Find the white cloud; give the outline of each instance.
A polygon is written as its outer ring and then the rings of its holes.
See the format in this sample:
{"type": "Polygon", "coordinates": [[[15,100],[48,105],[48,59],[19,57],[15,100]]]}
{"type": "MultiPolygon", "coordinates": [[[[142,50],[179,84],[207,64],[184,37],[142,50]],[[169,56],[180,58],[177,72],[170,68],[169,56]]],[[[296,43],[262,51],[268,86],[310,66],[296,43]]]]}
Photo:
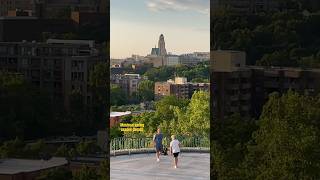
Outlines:
{"type": "Polygon", "coordinates": [[[174,11],[195,11],[204,14],[209,15],[210,9],[210,4],[209,0],[147,0],[146,3],[147,6],[149,10],[157,12],[161,11],[165,11],[169,10],[174,11]]]}

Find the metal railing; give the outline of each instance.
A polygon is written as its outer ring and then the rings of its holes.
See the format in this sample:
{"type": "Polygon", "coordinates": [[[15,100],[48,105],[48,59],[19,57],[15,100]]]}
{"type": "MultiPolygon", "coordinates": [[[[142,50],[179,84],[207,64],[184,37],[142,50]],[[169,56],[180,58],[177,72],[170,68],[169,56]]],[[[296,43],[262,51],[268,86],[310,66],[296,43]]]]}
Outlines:
{"type": "MultiPolygon", "coordinates": [[[[154,150],[153,137],[137,138],[119,137],[121,138],[116,138],[111,140],[110,145],[110,153],[115,155],[118,152],[125,152],[129,154],[131,153],[129,152],[137,152],[152,151],[154,150]]],[[[209,138],[203,137],[187,137],[179,136],[176,138],[180,141],[181,145],[181,149],[199,149],[197,150],[204,149],[209,149],[210,147],[210,142],[209,138]]],[[[163,146],[169,149],[171,139],[168,137],[164,137],[163,140],[163,146]]]]}

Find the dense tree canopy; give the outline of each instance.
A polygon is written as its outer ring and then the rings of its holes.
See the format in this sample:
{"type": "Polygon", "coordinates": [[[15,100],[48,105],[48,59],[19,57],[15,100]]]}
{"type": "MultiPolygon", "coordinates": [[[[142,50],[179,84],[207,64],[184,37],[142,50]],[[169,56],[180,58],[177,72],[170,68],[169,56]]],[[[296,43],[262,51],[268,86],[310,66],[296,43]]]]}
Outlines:
{"type": "Polygon", "coordinates": [[[155,82],[160,81],[166,81],[175,77],[176,76],[187,77],[188,81],[192,81],[197,82],[197,80],[203,82],[201,81],[205,81],[209,79],[209,69],[208,62],[203,62],[193,66],[178,65],[177,67],[165,66],[158,68],[150,68],[144,75],[150,80],[155,82]]]}
{"type": "MultiPolygon", "coordinates": [[[[215,42],[214,49],[229,49],[246,51],[247,55],[247,63],[251,65],[257,64],[267,66],[306,66],[311,64],[305,62],[305,57],[315,57],[319,53],[320,45],[319,37],[320,35],[320,15],[307,15],[302,7],[309,3],[302,3],[298,1],[293,1],[289,0],[286,6],[290,5],[294,6],[290,10],[275,12],[269,12],[254,14],[246,14],[236,15],[232,13],[228,9],[224,9],[224,13],[217,13],[212,16],[212,27],[215,42]],[[296,8],[300,6],[302,8],[296,8]]],[[[318,62],[319,58],[315,58],[318,60],[312,62],[318,62]]]]}
{"type": "Polygon", "coordinates": [[[10,139],[17,137],[24,139],[34,139],[57,135],[71,135],[74,133],[81,135],[91,135],[96,133],[96,130],[102,128],[104,123],[103,119],[107,116],[108,112],[107,104],[109,103],[108,90],[109,85],[108,80],[109,75],[108,68],[104,62],[95,66],[90,74],[89,83],[89,87],[92,91],[92,96],[85,105],[84,101],[84,97],[81,91],[75,90],[67,94],[70,104],[64,104],[64,98],[55,96],[51,93],[52,89],[37,86],[24,79],[23,75],[1,71],[0,76],[0,141],[10,139]]]}
{"type": "Polygon", "coordinates": [[[320,175],[319,171],[320,167],[319,159],[320,153],[319,138],[320,102],[318,97],[316,98],[300,95],[294,92],[290,91],[282,96],[276,93],[271,95],[262,112],[257,125],[250,120],[246,120],[242,117],[238,116],[231,117],[225,122],[217,122],[216,128],[212,130],[213,143],[211,145],[213,158],[212,163],[213,167],[212,172],[217,179],[319,179],[320,175]]]}
{"type": "Polygon", "coordinates": [[[150,101],[154,100],[154,82],[149,80],[145,80],[141,82],[140,82],[138,86],[138,90],[137,94],[140,100],[143,101],[150,101]]]}
{"type": "Polygon", "coordinates": [[[182,99],[178,99],[174,96],[168,96],[163,98],[156,103],[156,112],[146,112],[141,115],[133,116],[132,123],[140,123],[144,124],[144,129],[143,136],[151,136],[156,131],[157,127],[160,127],[165,135],[169,137],[172,134],[176,134],[179,136],[193,136],[204,137],[208,138],[209,136],[210,123],[209,96],[209,92],[198,91],[200,92],[195,92],[191,100],[182,99]]]}

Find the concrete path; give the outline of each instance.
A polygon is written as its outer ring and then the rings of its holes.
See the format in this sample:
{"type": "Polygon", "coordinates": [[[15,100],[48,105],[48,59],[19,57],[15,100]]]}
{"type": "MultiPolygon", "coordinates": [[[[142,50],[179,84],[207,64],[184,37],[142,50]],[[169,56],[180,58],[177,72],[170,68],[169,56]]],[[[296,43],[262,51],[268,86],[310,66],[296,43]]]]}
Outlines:
{"type": "Polygon", "coordinates": [[[209,153],[180,153],[179,158],[178,168],[176,169],[173,168],[173,161],[172,156],[160,156],[160,162],[156,162],[155,153],[148,154],[144,154],[126,155],[111,157],[110,160],[110,166],[111,180],[210,180],[210,157],[209,153]]]}

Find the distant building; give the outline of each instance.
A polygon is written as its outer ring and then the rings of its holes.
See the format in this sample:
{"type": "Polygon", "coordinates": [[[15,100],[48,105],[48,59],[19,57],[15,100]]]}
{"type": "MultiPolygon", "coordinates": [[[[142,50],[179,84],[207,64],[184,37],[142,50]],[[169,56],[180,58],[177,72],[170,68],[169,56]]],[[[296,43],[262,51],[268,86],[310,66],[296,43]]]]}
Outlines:
{"type": "Polygon", "coordinates": [[[168,65],[166,64],[167,62],[167,58],[164,56],[148,56],[146,57],[150,60],[149,61],[153,66],[154,67],[160,67],[168,65]]]}
{"type": "Polygon", "coordinates": [[[91,103],[93,97],[88,87],[89,77],[89,73],[97,63],[106,61],[106,56],[103,52],[102,47],[89,40],[64,40],[50,39],[45,42],[0,42],[0,70],[4,70],[15,73],[19,73],[23,75],[25,79],[31,83],[36,87],[48,90],[53,98],[62,98],[66,106],[69,106],[70,94],[74,91],[80,91],[84,99],[84,103],[91,103]]]}
{"type": "MultiPolygon", "coordinates": [[[[54,18],[51,16],[62,15],[68,12],[73,11],[77,11],[83,13],[99,13],[108,10],[105,8],[100,8],[99,6],[103,4],[98,1],[90,0],[41,0],[37,0],[37,1],[34,5],[35,10],[38,15],[41,14],[41,17],[46,18],[54,18]]],[[[70,14],[66,14],[64,15],[70,16],[70,14]]]]}
{"type": "Polygon", "coordinates": [[[73,21],[76,22],[77,25],[81,26],[89,24],[96,21],[97,22],[107,22],[108,20],[108,15],[106,13],[94,12],[86,12],[76,11],[72,11],[70,16],[73,21]]]}
{"type": "Polygon", "coordinates": [[[16,9],[14,10],[9,10],[7,16],[12,17],[23,16],[27,17],[31,17],[33,12],[34,11],[28,10],[22,10],[16,9]]]}
{"type": "Polygon", "coordinates": [[[129,111],[125,111],[127,112],[111,112],[110,115],[110,120],[109,118],[110,124],[110,128],[115,126],[119,124],[120,123],[122,119],[120,118],[133,114],[129,111]]]}
{"type": "Polygon", "coordinates": [[[209,61],[210,53],[208,52],[195,52],[193,53],[180,55],[179,58],[179,60],[180,64],[184,65],[191,66],[195,65],[201,62],[209,61]]]}
{"type": "Polygon", "coordinates": [[[0,159],[0,179],[3,180],[28,180],[35,179],[39,176],[44,172],[59,167],[63,167],[68,168],[68,161],[64,158],[56,157],[54,157],[48,160],[42,160],[20,159],[0,159]]]}
{"type": "Polygon", "coordinates": [[[190,99],[195,91],[201,91],[199,90],[205,91],[209,91],[209,88],[210,84],[208,83],[195,83],[187,82],[187,79],[183,77],[176,77],[174,78],[176,79],[172,80],[171,79],[166,82],[156,82],[155,85],[155,99],[159,99],[165,96],[175,96],[182,99],[190,99]]]}
{"type": "Polygon", "coordinates": [[[110,79],[110,83],[113,84],[119,85],[122,90],[124,90],[125,93],[130,96],[134,93],[136,93],[138,89],[139,83],[145,79],[138,74],[113,74],[110,79]]]}
{"type": "Polygon", "coordinates": [[[13,10],[19,10],[32,12],[32,16],[44,18],[53,18],[52,15],[62,16],[62,14],[69,16],[69,14],[63,14],[71,11],[77,11],[81,13],[94,13],[107,14],[109,10],[109,4],[107,0],[0,0],[0,16],[8,16],[8,11],[13,10]]]}
{"type": "Polygon", "coordinates": [[[273,92],[285,93],[290,89],[302,94],[315,95],[320,92],[320,83],[316,83],[320,81],[320,69],[283,68],[277,67],[246,66],[245,61],[246,57],[245,52],[237,51],[223,51],[219,50],[212,53],[211,89],[212,97],[211,104],[213,113],[216,118],[221,119],[232,114],[237,113],[249,116],[257,117],[261,114],[262,108],[268,98],[268,95],[273,92]]]}
{"type": "Polygon", "coordinates": [[[167,54],[166,48],[165,47],[165,43],[164,36],[162,33],[159,38],[158,46],[159,48],[159,55],[162,56],[166,56],[167,54]]]}
{"type": "Polygon", "coordinates": [[[157,56],[161,55],[160,54],[160,49],[156,47],[152,48],[150,55],[157,56]]]}
{"type": "Polygon", "coordinates": [[[17,42],[25,40],[30,41],[43,41],[45,33],[60,34],[67,32],[77,32],[77,24],[70,19],[43,19],[35,17],[18,16],[16,17],[0,17],[0,41],[13,42],[17,42]]]}
{"type": "Polygon", "coordinates": [[[279,1],[273,0],[227,0],[229,1],[223,0],[212,0],[211,3],[211,10],[214,11],[220,8],[229,8],[232,12],[239,13],[251,13],[271,11],[275,11],[279,9],[280,7],[279,1]]]}
{"type": "Polygon", "coordinates": [[[20,10],[28,10],[32,11],[34,8],[34,4],[36,3],[33,3],[37,0],[15,0],[15,8],[13,10],[17,9],[20,10]]]}
{"type": "Polygon", "coordinates": [[[168,65],[167,64],[167,56],[166,58],[167,52],[165,47],[165,43],[164,36],[162,33],[159,38],[158,45],[158,49],[157,47],[153,48],[152,49],[150,55],[146,56],[147,60],[148,58],[149,63],[152,63],[154,67],[159,67],[168,65]]]}
{"type": "Polygon", "coordinates": [[[176,66],[180,64],[180,61],[179,56],[175,55],[167,55],[166,60],[167,60],[166,65],[169,66],[176,66]]]}
{"type": "Polygon", "coordinates": [[[11,10],[15,9],[15,0],[0,0],[0,17],[3,16],[7,16],[9,10],[11,10]]]}

